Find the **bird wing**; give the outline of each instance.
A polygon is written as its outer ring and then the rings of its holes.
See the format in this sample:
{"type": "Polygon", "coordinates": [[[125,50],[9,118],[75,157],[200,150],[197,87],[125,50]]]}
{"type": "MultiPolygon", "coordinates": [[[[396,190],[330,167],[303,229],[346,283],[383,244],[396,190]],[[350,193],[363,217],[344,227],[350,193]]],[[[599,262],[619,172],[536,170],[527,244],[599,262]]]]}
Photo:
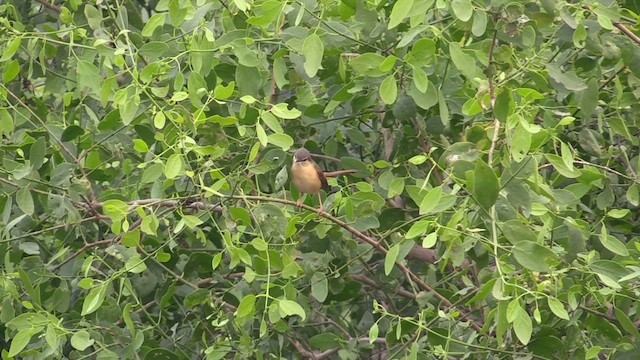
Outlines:
{"type": "Polygon", "coordinates": [[[315,169],[318,174],[318,176],[320,179],[322,186],[323,189],[328,190],[329,188],[329,186],[326,178],[323,171],[319,166],[318,164],[314,162],[313,164],[315,169]]]}

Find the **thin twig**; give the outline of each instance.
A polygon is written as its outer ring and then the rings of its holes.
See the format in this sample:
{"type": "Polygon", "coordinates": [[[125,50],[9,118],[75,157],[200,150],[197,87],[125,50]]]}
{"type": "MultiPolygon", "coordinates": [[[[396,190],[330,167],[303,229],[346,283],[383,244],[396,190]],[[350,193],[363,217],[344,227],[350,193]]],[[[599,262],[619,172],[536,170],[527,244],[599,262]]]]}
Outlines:
{"type": "Polygon", "coordinates": [[[61,12],[61,8],[58,6],[45,0],[37,0],[37,2],[50,9],[54,11],[59,13],[61,12]]]}
{"type": "Polygon", "coordinates": [[[496,44],[497,34],[497,28],[494,32],[491,45],[488,56],[487,77],[488,75],[489,89],[490,103],[492,110],[492,114],[494,122],[494,131],[490,148],[488,152],[488,163],[490,167],[492,164],[493,156],[499,136],[500,120],[496,118],[495,111],[495,86],[493,80],[493,74],[491,68],[493,59],[493,55],[496,44]]]}
{"type": "MultiPolygon", "coordinates": [[[[388,250],[381,245],[378,241],[373,238],[368,236],[339,219],[326,212],[321,212],[319,215],[333,222],[355,236],[358,240],[371,246],[381,254],[386,255],[388,250]]],[[[404,264],[398,261],[394,265],[422,290],[431,293],[437,299],[443,303],[448,308],[456,308],[447,298],[440,294],[416,275],[404,264]]],[[[297,202],[278,198],[273,198],[258,196],[232,196],[231,198],[242,200],[250,200],[275,202],[293,206],[297,206],[297,202]]],[[[458,308],[456,310],[460,313],[461,317],[465,318],[471,321],[471,325],[475,330],[480,332],[482,327],[474,322],[465,311],[458,308]]],[[[319,210],[301,203],[301,207],[311,211],[317,212],[319,210]]]]}

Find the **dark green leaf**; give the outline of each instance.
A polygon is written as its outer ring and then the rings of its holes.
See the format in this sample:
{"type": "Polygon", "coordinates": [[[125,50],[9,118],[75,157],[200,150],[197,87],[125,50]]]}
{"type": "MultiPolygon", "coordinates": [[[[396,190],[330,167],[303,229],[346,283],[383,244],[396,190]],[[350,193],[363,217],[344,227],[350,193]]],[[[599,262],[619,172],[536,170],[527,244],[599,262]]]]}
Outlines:
{"type": "Polygon", "coordinates": [[[473,192],[474,198],[482,208],[488,209],[495,204],[496,200],[497,200],[500,187],[498,178],[492,168],[487,165],[483,160],[477,160],[474,172],[474,179],[473,192]]]}
{"type": "Polygon", "coordinates": [[[516,243],[512,252],[515,258],[521,265],[530,270],[541,272],[548,272],[550,268],[547,262],[549,260],[554,260],[556,257],[552,251],[543,246],[539,245],[535,242],[523,240],[516,243]]]}
{"type": "Polygon", "coordinates": [[[61,136],[61,140],[65,142],[71,141],[84,134],[84,132],[85,132],[83,128],[77,125],[71,125],[65,129],[61,136]]]}

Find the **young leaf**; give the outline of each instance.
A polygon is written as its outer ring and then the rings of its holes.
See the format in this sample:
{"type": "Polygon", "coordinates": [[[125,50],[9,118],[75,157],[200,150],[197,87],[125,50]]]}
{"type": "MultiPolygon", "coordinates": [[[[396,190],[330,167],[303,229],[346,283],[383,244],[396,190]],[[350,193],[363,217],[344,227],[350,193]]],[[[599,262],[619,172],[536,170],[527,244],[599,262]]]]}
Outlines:
{"type": "Polygon", "coordinates": [[[414,3],[414,0],[398,0],[394,5],[392,9],[388,25],[388,29],[393,29],[403,21],[408,15],[414,3]]]}
{"type": "Polygon", "coordinates": [[[34,329],[31,327],[27,327],[29,328],[24,328],[17,332],[11,341],[11,345],[9,349],[8,356],[12,358],[19,354],[29,343],[31,338],[35,333],[34,329]]]}
{"type": "Polygon", "coordinates": [[[71,345],[76,349],[80,351],[83,351],[94,344],[95,340],[90,338],[90,334],[85,330],[81,330],[73,334],[70,341],[71,345]]]}
{"type": "Polygon", "coordinates": [[[518,306],[516,311],[516,315],[514,319],[512,324],[515,332],[518,339],[522,344],[527,345],[531,338],[533,328],[531,319],[528,313],[522,308],[518,306]]]}
{"type": "Polygon", "coordinates": [[[173,179],[181,173],[183,172],[183,165],[182,158],[180,154],[172,154],[167,160],[164,167],[164,173],[167,179],[173,179]]]}
{"type": "Polygon", "coordinates": [[[385,275],[389,275],[395,265],[395,263],[398,257],[400,248],[399,244],[395,244],[390,248],[385,257],[384,266],[385,275]]]}
{"type": "Polygon", "coordinates": [[[570,320],[569,315],[564,306],[560,301],[555,298],[551,297],[547,297],[548,306],[555,315],[562,319],[566,320],[570,320]]]}
{"type": "Polygon", "coordinates": [[[398,90],[396,81],[394,75],[388,75],[382,82],[379,90],[380,96],[382,100],[385,104],[389,105],[394,103],[397,97],[398,90]]]}
{"type": "Polygon", "coordinates": [[[304,67],[305,71],[309,77],[315,77],[319,69],[322,69],[321,61],[322,61],[324,50],[324,45],[321,39],[317,34],[313,33],[307,37],[304,41],[303,46],[303,54],[305,58],[304,67]]]}
{"type": "Polygon", "coordinates": [[[82,307],[81,315],[84,316],[92,313],[99,309],[102,304],[103,303],[106,291],[106,287],[104,283],[92,289],[89,293],[84,300],[82,307]]]}
{"type": "Polygon", "coordinates": [[[254,294],[249,294],[244,297],[238,306],[237,311],[237,316],[240,317],[244,317],[248,316],[254,311],[256,298],[254,294]]]}
{"type": "Polygon", "coordinates": [[[416,87],[420,92],[425,93],[427,90],[429,83],[429,82],[428,78],[426,74],[421,68],[417,67],[413,67],[413,80],[416,87]]]}
{"type": "Polygon", "coordinates": [[[290,300],[284,299],[278,301],[279,310],[284,316],[299,315],[304,321],[306,318],[306,314],[303,308],[297,302],[290,300]]]}

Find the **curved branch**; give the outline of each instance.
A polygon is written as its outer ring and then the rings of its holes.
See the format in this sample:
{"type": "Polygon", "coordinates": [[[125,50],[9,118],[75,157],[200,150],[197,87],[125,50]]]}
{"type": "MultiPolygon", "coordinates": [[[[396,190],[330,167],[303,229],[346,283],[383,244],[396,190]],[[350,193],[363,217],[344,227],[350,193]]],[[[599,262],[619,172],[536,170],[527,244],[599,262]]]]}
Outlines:
{"type": "MultiPolygon", "coordinates": [[[[480,332],[482,327],[469,317],[467,313],[458,308],[445,297],[440,294],[416,275],[403,263],[396,261],[395,266],[422,290],[431,293],[435,298],[444,303],[447,308],[453,308],[457,310],[462,317],[471,321],[471,325],[476,331],[480,332]]],[[[321,212],[319,215],[331,221],[344,229],[357,238],[360,242],[367,243],[380,253],[386,255],[388,250],[381,245],[379,241],[367,235],[352,227],[343,221],[326,212],[321,212]]],[[[279,203],[296,206],[296,202],[283,199],[258,196],[245,196],[236,195],[228,197],[235,199],[244,200],[266,201],[279,203]]],[[[302,203],[301,207],[317,213],[318,210],[302,203]]]]}

